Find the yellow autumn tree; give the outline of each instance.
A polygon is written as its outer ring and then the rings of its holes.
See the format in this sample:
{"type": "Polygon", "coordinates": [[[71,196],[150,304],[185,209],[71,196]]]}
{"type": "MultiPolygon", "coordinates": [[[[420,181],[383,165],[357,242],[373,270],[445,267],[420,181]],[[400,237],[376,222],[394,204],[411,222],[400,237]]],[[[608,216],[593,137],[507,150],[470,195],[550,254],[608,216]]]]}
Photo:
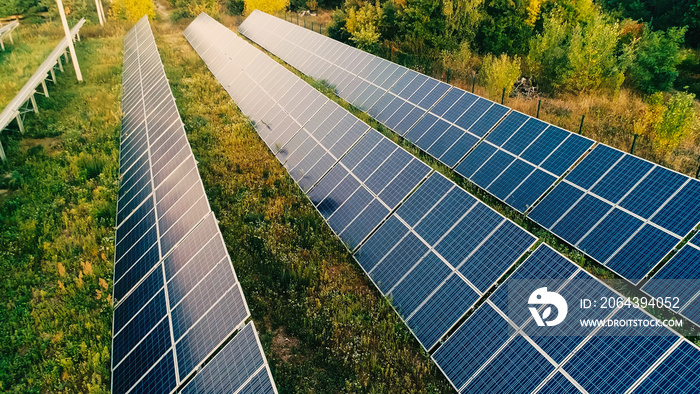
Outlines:
{"type": "Polygon", "coordinates": [[[145,15],[147,15],[149,19],[154,19],[156,15],[155,6],[152,0],[114,0],[113,7],[114,13],[121,18],[131,22],[136,22],[145,15]]]}
{"type": "Polygon", "coordinates": [[[290,3],[289,0],[245,0],[245,15],[250,15],[255,9],[265,12],[269,14],[274,14],[284,10],[288,7],[290,3]]]}

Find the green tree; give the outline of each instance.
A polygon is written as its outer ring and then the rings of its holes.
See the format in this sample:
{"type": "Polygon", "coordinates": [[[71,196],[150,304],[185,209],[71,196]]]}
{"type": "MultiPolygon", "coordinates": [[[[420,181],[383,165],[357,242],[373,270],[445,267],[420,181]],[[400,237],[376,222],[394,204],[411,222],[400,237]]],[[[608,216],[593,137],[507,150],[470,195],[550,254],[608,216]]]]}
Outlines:
{"type": "Polygon", "coordinates": [[[532,27],[526,23],[528,16],[527,7],[529,3],[525,0],[488,0],[485,4],[485,11],[477,32],[475,42],[476,47],[480,52],[498,54],[504,53],[513,54],[522,54],[527,52],[527,44],[533,32],[532,27]]]}
{"type": "Polygon", "coordinates": [[[677,67],[682,60],[681,49],[686,29],[671,28],[666,32],[652,30],[649,26],[645,25],[638,43],[636,60],[630,66],[630,77],[635,86],[644,92],[649,93],[667,90],[671,88],[678,75],[677,67]]]}
{"type": "Polygon", "coordinates": [[[348,12],[346,24],[346,29],[350,35],[350,40],[360,49],[370,52],[376,53],[378,49],[379,40],[381,36],[379,28],[382,18],[382,9],[378,2],[375,6],[369,3],[356,10],[352,7],[348,12]]]}
{"type": "Polygon", "coordinates": [[[113,8],[116,15],[131,22],[135,22],[145,15],[147,15],[151,19],[155,18],[156,14],[155,10],[155,6],[152,0],[116,0],[113,4],[113,8]]]}

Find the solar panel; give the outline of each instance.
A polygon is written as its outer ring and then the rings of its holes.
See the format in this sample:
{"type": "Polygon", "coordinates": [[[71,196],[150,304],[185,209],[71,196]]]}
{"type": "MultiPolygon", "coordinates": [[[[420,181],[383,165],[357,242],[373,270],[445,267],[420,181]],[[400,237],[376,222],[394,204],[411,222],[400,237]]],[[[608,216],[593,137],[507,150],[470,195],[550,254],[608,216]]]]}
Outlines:
{"type": "MultiPolygon", "coordinates": [[[[137,392],[172,392],[197,371],[212,354],[249,318],[250,314],[217,225],[206,198],[205,192],[159,57],[148,19],[144,16],[126,36],[123,82],[125,119],[122,130],[120,167],[121,181],[119,196],[115,245],[114,315],[112,357],[112,391],[116,393],[137,392]]],[[[254,376],[245,375],[238,378],[260,380],[256,370],[254,376]]],[[[269,375],[268,386],[273,387],[269,375]]]]}
{"type": "Polygon", "coordinates": [[[480,202],[439,173],[433,173],[406,201],[367,241],[354,256],[383,294],[392,296],[394,306],[426,350],[431,349],[467,311],[535,242],[536,238],[480,202]]]}
{"type": "Polygon", "coordinates": [[[518,112],[511,112],[454,170],[515,209],[523,213],[533,206],[536,201],[595,143],[591,140],[587,139],[518,112]]]}
{"type": "Polygon", "coordinates": [[[674,248],[700,221],[700,182],[633,156],[603,145],[598,145],[532,211],[529,217],[618,274],[636,284],[674,248]]]}
{"type": "Polygon", "coordinates": [[[242,24],[239,31],[246,36],[301,71],[317,79],[326,81],[335,88],[337,94],[355,106],[367,112],[385,126],[401,135],[450,167],[454,167],[467,152],[495,125],[510,111],[506,107],[475,96],[437,80],[312,32],[260,12],[254,12],[242,24]]]}
{"type": "Polygon", "coordinates": [[[613,290],[543,243],[532,254],[431,356],[459,393],[488,391],[511,392],[620,392],[639,387],[652,387],[660,381],[692,387],[700,381],[687,356],[697,354],[698,349],[666,328],[654,327],[639,329],[604,327],[583,327],[580,323],[581,319],[601,319],[612,316],[621,320],[648,319],[652,317],[636,308],[601,309],[593,308],[582,311],[573,301],[581,298],[619,297],[613,290]],[[562,325],[541,327],[535,324],[526,306],[533,291],[542,286],[558,293],[569,303],[569,313],[562,325]],[[674,375],[676,371],[682,375],[689,377],[689,381],[683,381],[674,375]],[[686,354],[672,352],[676,347],[683,348],[686,354]],[[684,357],[684,363],[673,361],[684,357]]]}
{"type": "Polygon", "coordinates": [[[669,260],[641,289],[653,297],[671,300],[672,309],[700,326],[700,317],[697,313],[697,300],[700,295],[700,248],[693,241],[697,242],[697,235],[669,260]]]}

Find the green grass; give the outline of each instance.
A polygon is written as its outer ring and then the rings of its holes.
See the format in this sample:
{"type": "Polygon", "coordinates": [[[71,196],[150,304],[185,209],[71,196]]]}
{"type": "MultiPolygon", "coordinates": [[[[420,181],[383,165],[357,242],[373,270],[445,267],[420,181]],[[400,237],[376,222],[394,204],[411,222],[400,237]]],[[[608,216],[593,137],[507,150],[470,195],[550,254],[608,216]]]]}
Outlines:
{"type": "MultiPolygon", "coordinates": [[[[25,135],[5,130],[0,138],[10,159],[0,170],[0,299],[0,391],[28,393],[63,392],[109,392],[112,307],[111,303],[113,262],[114,220],[116,206],[120,119],[122,28],[115,26],[100,38],[87,26],[77,50],[85,82],[77,83],[71,66],[58,76],[58,85],[49,84],[50,98],[38,97],[40,113],[27,115],[25,135]]],[[[38,25],[34,31],[22,27],[20,42],[9,57],[14,63],[24,59],[36,64],[45,47],[55,45],[56,38],[42,36],[50,29],[38,25]]],[[[20,66],[3,64],[0,79],[4,87],[14,84],[20,66]]]]}
{"type": "Polygon", "coordinates": [[[6,51],[0,51],[0,109],[6,106],[34,73],[63,37],[63,31],[57,23],[48,24],[30,25],[21,24],[12,34],[14,44],[9,43],[9,39],[4,39],[6,51]]]}

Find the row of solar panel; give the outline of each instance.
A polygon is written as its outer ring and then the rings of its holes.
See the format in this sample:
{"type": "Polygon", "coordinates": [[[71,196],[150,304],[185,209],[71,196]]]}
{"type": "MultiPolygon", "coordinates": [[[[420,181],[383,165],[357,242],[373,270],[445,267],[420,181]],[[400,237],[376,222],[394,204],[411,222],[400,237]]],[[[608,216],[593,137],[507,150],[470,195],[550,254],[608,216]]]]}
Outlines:
{"type": "Polygon", "coordinates": [[[352,250],[362,244],[354,256],[383,293],[391,296],[403,319],[425,348],[430,349],[448,332],[477,300],[536,242],[536,238],[502,216],[438,173],[433,173],[421,184],[430,172],[430,168],[313,89],[283,67],[206,15],[200,15],[185,31],[186,36],[211,70],[228,90],[244,113],[252,118],[261,137],[287,168],[334,231],[352,250]],[[305,184],[289,163],[295,152],[301,151],[300,163],[313,155],[317,145],[325,149],[312,159],[317,162],[323,154],[331,156],[315,184],[305,184]],[[340,141],[348,135],[354,137],[337,152],[326,141],[340,141]],[[296,123],[291,132],[290,127],[268,119],[288,118],[296,123]],[[225,84],[233,72],[238,80],[251,81],[246,84],[225,84]],[[307,116],[297,110],[299,105],[316,112],[307,116]],[[227,65],[221,67],[222,53],[229,58],[227,65]],[[272,90],[287,85],[292,92],[272,90]],[[398,211],[392,212],[415,189],[398,211]],[[311,139],[315,143],[305,147],[303,142],[311,139]],[[281,141],[280,148],[269,141],[281,141]],[[303,99],[286,100],[294,95],[303,99]],[[298,145],[302,148],[284,149],[298,145]]]}
{"type": "Polygon", "coordinates": [[[665,327],[601,327],[580,325],[582,320],[613,319],[620,321],[643,321],[654,319],[641,309],[623,307],[615,309],[592,308],[583,309],[571,304],[564,322],[556,326],[539,326],[526,308],[529,295],[542,286],[559,294],[567,300],[618,298],[619,294],[543,243],[459,328],[432,356],[434,360],[459,392],[468,393],[493,392],[532,392],[545,393],[598,392],[602,393],[623,392],[645,393],[658,392],[686,393],[700,391],[700,349],[665,327]]]}
{"type": "MultiPolygon", "coordinates": [[[[269,15],[256,11],[239,28],[240,32],[301,71],[317,79],[325,80],[335,87],[336,93],[471,181],[520,212],[527,213],[593,145],[593,141],[507,108],[411,70],[269,15]]],[[[637,284],[700,222],[700,182],[600,144],[592,153],[529,214],[532,219],[623,277],[637,284]],[[581,211],[594,213],[581,219],[581,211]]]]}
{"type": "MultiPolygon", "coordinates": [[[[172,392],[185,381],[251,316],[209,203],[161,62],[147,17],[142,18],[125,36],[122,104],[123,121],[120,147],[120,187],[117,207],[117,234],[115,239],[114,301],[115,301],[112,345],[112,392],[172,392]]],[[[266,384],[274,392],[271,377],[252,323],[244,327],[185,388],[209,384],[208,375],[221,373],[216,364],[232,362],[229,356],[243,357],[246,365],[233,377],[217,378],[227,380],[230,387],[238,387],[245,391],[266,384]],[[238,386],[230,386],[236,378],[238,386]]]]}
{"type": "MultiPolygon", "coordinates": [[[[528,300],[511,300],[519,294],[530,294],[534,288],[508,295],[508,288],[527,278],[529,286],[545,284],[567,296],[619,296],[615,292],[545,245],[541,245],[501,287],[441,345],[440,340],[497,279],[535,242],[534,237],[494,212],[438,173],[432,173],[356,251],[355,257],[383,294],[391,295],[398,312],[424,347],[428,349],[439,346],[433,358],[459,392],[505,391],[512,392],[570,392],[585,389],[589,391],[655,391],[662,387],[686,391],[699,388],[698,349],[667,329],[657,329],[633,335],[590,328],[573,337],[538,331],[525,307],[509,312],[510,301],[522,307],[528,300]]],[[[243,53],[253,53],[236,36],[205,15],[200,15],[186,31],[186,36],[213,72],[212,51],[228,48],[229,63],[224,69],[237,68],[243,53]]],[[[262,86],[265,80],[276,80],[272,70],[267,70],[244,91],[236,92],[238,85],[225,85],[245,114],[249,109],[263,113],[268,108],[253,108],[264,93],[262,86]]],[[[330,176],[354,151],[354,146],[318,184],[328,181],[329,187],[342,185],[346,173],[330,176]]],[[[641,310],[614,310],[614,316],[626,319],[651,318],[641,310]]],[[[257,56],[255,61],[248,64],[250,70],[262,69],[263,58],[257,56]]],[[[362,159],[350,158],[351,163],[366,160],[375,153],[364,149],[362,159]]],[[[602,318],[609,314],[597,309],[585,317],[602,318]]],[[[289,114],[296,103],[291,103],[275,110],[289,114]]],[[[577,325],[582,317],[579,310],[569,322],[569,326],[577,325]]],[[[257,126],[264,118],[253,118],[257,126]]]]}

